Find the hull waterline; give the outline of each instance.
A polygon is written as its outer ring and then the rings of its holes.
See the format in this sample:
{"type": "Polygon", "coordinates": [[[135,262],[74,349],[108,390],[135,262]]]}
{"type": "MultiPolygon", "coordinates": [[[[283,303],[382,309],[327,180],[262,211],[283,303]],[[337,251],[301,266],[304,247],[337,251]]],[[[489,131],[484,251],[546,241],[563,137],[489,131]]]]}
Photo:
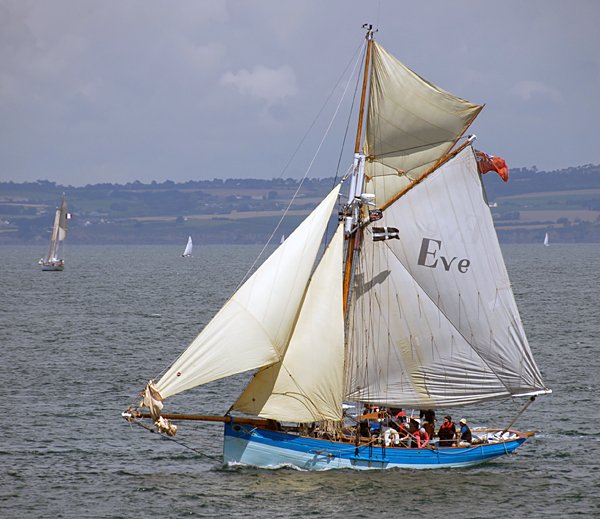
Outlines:
{"type": "Polygon", "coordinates": [[[63,271],[64,269],[64,264],[42,264],[41,266],[41,270],[44,271],[63,271]]]}
{"type": "Polygon", "coordinates": [[[346,468],[362,470],[400,468],[425,469],[473,466],[490,461],[513,452],[528,439],[525,435],[503,442],[482,444],[461,448],[435,448],[416,449],[374,446],[361,446],[357,448],[352,444],[305,437],[239,424],[226,423],[224,433],[224,463],[229,464],[240,464],[266,468],[274,468],[289,466],[305,470],[326,470],[346,468]]]}

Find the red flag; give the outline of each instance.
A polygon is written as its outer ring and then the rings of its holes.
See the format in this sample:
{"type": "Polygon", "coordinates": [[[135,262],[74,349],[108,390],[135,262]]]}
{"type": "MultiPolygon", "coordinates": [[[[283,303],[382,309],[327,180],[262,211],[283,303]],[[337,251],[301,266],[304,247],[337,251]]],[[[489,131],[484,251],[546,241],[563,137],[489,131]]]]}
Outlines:
{"type": "Polygon", "coordinates": [[[507,182],[509,177],[508,170],[505,160],[500,157],[492,156],[478,150],[475,150],[475,152],[479,173],[483,174],[489,171],[493,171],[497,172],[504,182],[507,182]]]}

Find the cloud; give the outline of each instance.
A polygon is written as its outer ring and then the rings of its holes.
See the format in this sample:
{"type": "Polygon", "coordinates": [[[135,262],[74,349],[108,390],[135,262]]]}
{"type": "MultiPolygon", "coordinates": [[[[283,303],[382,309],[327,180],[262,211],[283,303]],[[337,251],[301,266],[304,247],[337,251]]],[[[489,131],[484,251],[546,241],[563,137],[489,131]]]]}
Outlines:
{"type": "Polygon", "coordinates": [[[560,92],[556,89],[543,83],[536,81],[520,81],[511,87],[511,93],[515,95],[523,100],[528,101],[541,97],[555,101],[559,101],[562,97],[560,92]]]}
{"type": "Polygon", "coordinates": [[[254,67],[251,72],[244,68],[236,73],[228,72],[221,77],[220,83],[224,85],[231,86],[238,90],[243,95],[253,97],[266,103],[269,107],[283,102],[287,98],[296,95],[298,92],[294,70],[289,65],[284,65],[278,68],[270,68],[260,65],[254,67]]]}
{"type": "MultiPolygon", "coordinates": [[[[42,178],[64,183],[93,183],[108,180],[186,180],[203,176],[276,176],[288,150],[294,146],[365,39],[360,25],[373,19],[380,29],[375,38],[398,59],[441,88],[475,102],[486,102],[487,108],[475,123],[478,133],[518,165],[536,164],[539,168],[557,169],[575,164],[600,162],[596,128],[600,115],[600,64],[598,20],[600,1],[580,0],[576,9],[563,0],[505,0],[472,8],[472,0],[417,2],[411,4],[382,0],[377,7],[360,0],[285,2],[278,0],[177,0],[140,0],[97,2],[90,0],[0,0],[0,179],[31,180],[42,178]],[[489,20],[511,29],[511,38],[489,38],[489,20]],[[398,25],[403,18],[432,22],[431,38],[423,41],[421,23],[398,25]],[[276,156],[252,153],[267,141],[276,156]],[[452,41],[451,54],[438,52],[452,41]],[[439,20],[431,20],[431,10],[441,13],[439,20]],[[572,138],[567,150],[559,144],[572,138]]],[[[320,157],[337,165],[339,152],[324,149],[320,157]]],[[[319,139],[318,124],[308,138],[319,139]]],[[[322,112],[325,120],[337,98],[322,112]]]]}

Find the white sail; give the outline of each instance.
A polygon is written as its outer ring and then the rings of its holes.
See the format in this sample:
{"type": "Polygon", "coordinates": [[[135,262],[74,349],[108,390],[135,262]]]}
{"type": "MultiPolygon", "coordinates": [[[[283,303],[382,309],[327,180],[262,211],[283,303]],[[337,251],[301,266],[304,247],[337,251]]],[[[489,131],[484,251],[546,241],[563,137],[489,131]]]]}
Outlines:
{"type": "Polygon", "coordinates": [[[549,246],[549,237],[547,232],[546,231],[543,244],[546,246],[549,246]]]}
{"type": "Polygon", "coordinates": [[[531,354],[514,299],[489,210],[485,202],[472,149],[468,147],[387,209],[382,220],[371,225],[397,227],[400,239],[372,241],[372,227],[366,233],[357,274],[348,360],[347,389],[349,397],[365,401],[386,402],[408,407],[425,408],[446,407],[524,393],[546,391],[541,376],[531,354]]]}
{"type": "Polygon", "coordinates": [[[165,398],[196,386],[240,372],[272,364],[280,360],[293,330],[325,229],[329,220],[340,189],[339,184],[292,234],[237,291],[156,384],[161,396],[165,398]]]}
{"type": "Polygon", "coordinates": [[[381,206],[426,171],[435,165],[438,160],[451,150],[454,144],[481,110],[482,106],[468,102],[445,91],[422,78],[400,62],[374,41],[373,46],[373,61],[371,77],[371,90],[367,122],[365,151],[368,158],[366,166],[367,191],[376,195],[376,205],[381,206]]]}
{"type": "Polygon", "coordinates": [[[59,251],[60,243],[66,239],[68,227],[68,212],[66,199],[64,193],[61,200],[61,205],[56,209],[53,224],[50,244],[47,256],[42,263],[50,263],[59,261],[59,251]]]}
{"type": "Polygon", "coordinates": [[[58,249],[60,238],[61,231],[59,226],[60,222],[60,215],[61,213],[60,208],[56,208],[55,215],[52,231],[51,240],[47,257],[45,261],[54,261],[58,259],[58,249]]]}
{"type": "Polygon", "coordinates": [[[63,195],[60,208],[60,215],[58,225],[58,235],[57,237],[59,241],[64,241],[67,236],[68,222],[69,214],[67,209],[67,205],[65,196],[63,195]]]}
{"type": "Polygon", "coordinates": [[[304,423],[325,420],[342,420],[344,344],[344,323],[342,299],[342,277],[343,231],[340,224],[335,235],[311,279],[292,337],[281,361],[258,372],[234,405],[234,409],[254,415],[275,420],[304,423]]]}
{"type": "Polygon", "coordinates": [[[191,256],[192,254],[193,244],[191,235],[190,237],[189,235],[188,240],[183,253],[182,256],[185,257],[191,256]]]}

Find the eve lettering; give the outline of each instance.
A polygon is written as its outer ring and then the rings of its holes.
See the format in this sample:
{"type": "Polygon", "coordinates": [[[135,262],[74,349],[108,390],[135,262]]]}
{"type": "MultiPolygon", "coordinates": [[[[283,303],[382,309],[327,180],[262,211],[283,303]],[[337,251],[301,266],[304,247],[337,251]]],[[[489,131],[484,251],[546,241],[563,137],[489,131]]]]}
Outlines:
{"type": "Polygon", "coordinates": [[[458,272],[465,274],[470,266],[470,259],[464,258],[459,260],[456,256],[451,258],[446,257],[440,254],[441,247],[442,243],[441,240],[423,238],[417,264],[419,265],[431,268],[436,268],[440,264],[446,271],[450,271],[453,264],[456,260],[458,260],[455,265],[458,272]]]}

